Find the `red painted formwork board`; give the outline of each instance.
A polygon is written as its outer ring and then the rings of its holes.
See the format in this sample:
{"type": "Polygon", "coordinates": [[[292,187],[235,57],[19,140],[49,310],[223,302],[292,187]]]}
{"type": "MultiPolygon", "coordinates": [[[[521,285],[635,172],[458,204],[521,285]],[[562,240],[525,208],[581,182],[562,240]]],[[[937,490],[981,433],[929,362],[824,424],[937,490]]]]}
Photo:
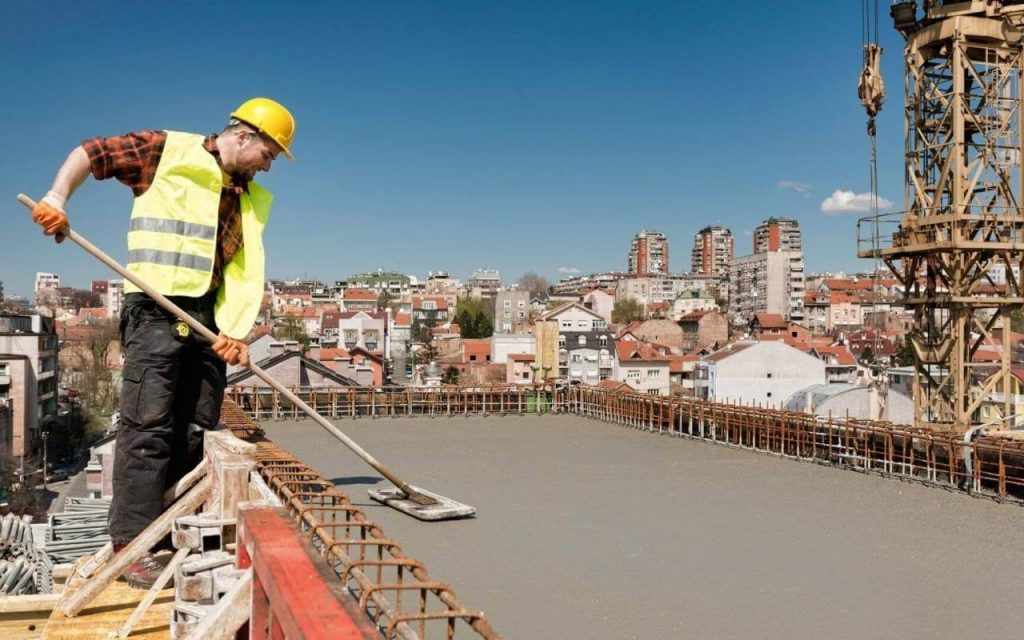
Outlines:
{"type": "Polygon", "coordinates": [[[282,508],[256,508],[240,510],[238,533],[240,540],[239,565],[252,562],[254,585],[260,586],[253,591],[252,616],[250,624],[252,637],[286,638],[290,640],[318,640],[322,639],[359,640],[381,637],[373,625],[358,609],[354,600],[347,594],[335,575],[317,556],[309,543],[282,508]]]}

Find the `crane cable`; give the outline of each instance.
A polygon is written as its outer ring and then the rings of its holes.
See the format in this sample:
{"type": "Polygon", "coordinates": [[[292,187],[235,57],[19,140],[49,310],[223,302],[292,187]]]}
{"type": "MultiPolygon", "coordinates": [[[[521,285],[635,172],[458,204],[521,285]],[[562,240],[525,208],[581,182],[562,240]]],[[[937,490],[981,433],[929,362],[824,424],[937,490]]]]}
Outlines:
{"type": "MultiPolygon", "coordinates": [[[[880,225],[878,199],[876,116],[881,111],[885,96],[885,88],[880,68],[882,48],[878,43],[878,0],[862,0],[862,39],[863,65],[858,84],[858,95],[868,117],[866,126],[870,144],[870,209],[872,224],[872,246],[875,262],[872,278],[871,294],[874,298],[872,308],[877,312],[880,293],[879,276],[881,268],[879,255],[880,251],[880,225]]],[[[876,326],[872,331],[872,344],[875,358],[879,356],[879,331],[876,326]]]]}

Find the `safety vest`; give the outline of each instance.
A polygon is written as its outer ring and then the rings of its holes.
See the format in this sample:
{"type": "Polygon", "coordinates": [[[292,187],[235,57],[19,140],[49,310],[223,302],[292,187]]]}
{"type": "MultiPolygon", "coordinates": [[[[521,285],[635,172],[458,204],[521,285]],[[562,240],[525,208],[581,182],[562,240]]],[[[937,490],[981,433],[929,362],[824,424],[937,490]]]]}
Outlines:
{"type": "MultiPolygon", "coordinates": [[[[152,186],[134,200],[128,237],[127,269],[164,295],[199,297],[209,290],[215,256],[223,173],[215,158],[203,146],[205,136],[169,131],[152,186]]],[[[255,321],[263,298],[264,276],[264,256],[262,233],[269,215],[273,194],[250,181],[248,191],[240,197],[243,246],[223,268],[223,280],[216,294],[215,319],[219,331],[233,338],[244,339],[255,321]]],[[[126,281],[125,292],[140,291],[126,281]]]]}

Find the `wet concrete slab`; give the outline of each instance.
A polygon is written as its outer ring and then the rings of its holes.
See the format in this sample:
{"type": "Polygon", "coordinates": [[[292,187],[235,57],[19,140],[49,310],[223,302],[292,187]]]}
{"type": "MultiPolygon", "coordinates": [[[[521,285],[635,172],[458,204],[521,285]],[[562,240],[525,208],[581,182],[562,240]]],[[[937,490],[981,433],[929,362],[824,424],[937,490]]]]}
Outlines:
{"type": "Polygon", "coordinates": [[[739,639],[1021,638],[1024,616],[1019,597],[1019,576],[1024,575],[1024,509],[911,483],[644,432],[574,416],[417,418],[342,420],[337,425],[406,481],[477,507],[475,520],[424,523],[368,499],[365,489],[388,484],[311,420],[263,423],[269,437],[336,483],[414,557],[424,561],[434,578],[450,583],[465,606],[486,611],[494,627],[507,638],[668,639],[690,638],[739,639]]]}

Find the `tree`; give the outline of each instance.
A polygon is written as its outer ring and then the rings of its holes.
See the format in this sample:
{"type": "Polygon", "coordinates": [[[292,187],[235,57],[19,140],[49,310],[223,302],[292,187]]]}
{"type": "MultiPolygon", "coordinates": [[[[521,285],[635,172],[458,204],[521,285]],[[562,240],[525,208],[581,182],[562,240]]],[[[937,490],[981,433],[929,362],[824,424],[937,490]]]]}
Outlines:
{"type": "Polygon", "coordinates": [[[70,296],[71,308],[75,309],[90,308],[97,308],[102,306],[102,302],[99,295],[88,290],[79,290],[75,289],[70,296]]]}
{"type": "Polygon", "coordinates": [[[303,350],[307,349],[309,345],[310,339],[306,332],[301,318],[294,316],[287,316],[279,318],[274,329],[274,334],[279,340],[286,341],[294,341],[301,344],[303,350]]]}
{"type": "Polygon", "coordinates": [[[449,365],[443,373],[442,379],[442,383],[447,384],[459,384],[460,374],[458,368],[453,365],[449,365]]]}
{"type": "Polygon", "coordinates": [[[550,286],[548,280],[537,274],[532,272],[527,272],[518,279],[516,285],[518,289],[522,290],[529,291],[532,296],[548,292],[550,286]]]}
{"type": "Polygon", "coordinates": [[[489,310],[488,306],[483,300],[475,298],[464,298],[458,302],[454,320],[460,327],[462,337],[470,339],[490,337],[493,333],[493,323],[491,315],[494,310],[489,310]]]}
{"type": "Polygon", "coordinates": [[[392,296],[386,289],[382,289],[379,293],[377,297],[377,311],[380,312],[387,310],[392,300],[392,296]]]}
{"type": "Polygon", "coordinates": [[[862,352],[860,357],[860,361],[865,364],[874,364],[875,358],[874,352],[870,346],[866,346],[862,352]]]}
{"type": "Polygon", "coordinates": [[[612,313],[612,322],[618,324],[624,324],[643,319],[644,314],[642,305],[636,299],[629,297],[625,297],[615,301],[612,313]]]}
{"type": "Polygon", "coordinates": [[[914,364],[914,353],[909,338],[904,338],[902,344],[898,342],[898,348],[894,356],[894,359],[896,366],[909,366],[914,364]]]}

